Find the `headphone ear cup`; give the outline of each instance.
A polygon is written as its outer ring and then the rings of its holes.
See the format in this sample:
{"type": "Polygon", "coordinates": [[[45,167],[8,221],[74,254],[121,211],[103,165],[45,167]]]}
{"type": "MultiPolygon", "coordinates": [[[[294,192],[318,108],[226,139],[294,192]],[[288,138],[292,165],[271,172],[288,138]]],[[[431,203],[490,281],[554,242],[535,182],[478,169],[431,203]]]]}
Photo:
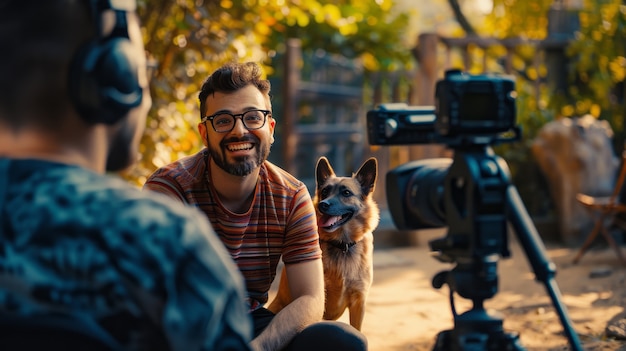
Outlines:
{"type": "Polygon", "coordinates": [[[85,121],[92,124],[102,123],[112,125],[125,117],[131,109],[140,105],[142,101],[143,90],[138,81],[138,72],[139,66],[135,57],[136,50],[127,38],[110,38],[102,42],[93,41],[81,48],[75,57],[70,70],[69,88],[71,97],[78,112],[85,121]]]}

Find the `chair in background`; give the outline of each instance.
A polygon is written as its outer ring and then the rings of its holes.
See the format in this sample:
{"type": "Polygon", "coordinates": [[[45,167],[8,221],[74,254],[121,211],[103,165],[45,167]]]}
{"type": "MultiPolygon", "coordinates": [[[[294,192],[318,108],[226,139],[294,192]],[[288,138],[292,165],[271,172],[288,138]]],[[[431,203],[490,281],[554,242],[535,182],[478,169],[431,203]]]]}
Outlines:
{"type": "Polygon", "coordinates": [[[593,228],[575,257],[573,261],[574,264],[578,263],[583,255],[600,232],[612,248],[616,251],[617,255],[623,264],[626,265],[626,260],[622,254],[621,250],[608,230],[612,227],[618,227],[626,231],[626,222],[620,218],[620,215],[626,214],[626,205],[620,201],[620,195],[623,191],[624,183],[626,179],[626,148],[622,153],[620,169],[612,194],[609,196],[591,196],[579,193],[576,198],[578,202],[594,214],[595,220],[593,228]]]}

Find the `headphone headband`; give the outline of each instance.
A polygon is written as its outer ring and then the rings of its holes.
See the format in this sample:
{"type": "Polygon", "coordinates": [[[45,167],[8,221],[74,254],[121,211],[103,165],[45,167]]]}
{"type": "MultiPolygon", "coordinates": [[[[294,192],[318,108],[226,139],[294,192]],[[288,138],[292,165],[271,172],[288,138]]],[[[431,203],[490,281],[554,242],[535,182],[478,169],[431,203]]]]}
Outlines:
{"type": "Polygon", "coordinates": [[[114,124],[126,116],[131,109],[141,104],[143,91],[138,82],[138,75],[139,65],[134,47],[129,38],[127,14],[136,10],[137,5],[135,0],[90,0],[89,5],[93,16],[97,37],[91,40],[80,48],[73,60],[69,79],[70,95],[80,115],[89,123],[97,123],[114,124]],[[115,23],[112,32],[106,36],[102,34],[102,12],[112,9],[115,13],[115,23]]]}

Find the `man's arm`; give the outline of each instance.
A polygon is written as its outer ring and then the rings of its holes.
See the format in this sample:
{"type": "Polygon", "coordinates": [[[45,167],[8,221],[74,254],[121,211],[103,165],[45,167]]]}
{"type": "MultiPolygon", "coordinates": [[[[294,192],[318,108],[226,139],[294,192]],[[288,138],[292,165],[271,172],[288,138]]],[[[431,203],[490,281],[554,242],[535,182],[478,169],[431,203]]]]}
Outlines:
{"type": "Polygon", "coordinates": [[[289,287],[293,301],[277,314],[265,330],[250,343],[254,350],[274,351],[282,349],[301,331],[310,324],[321,321],[324,310],[324,292],[323,269],[321,258],[300,263],[285,265],[289,287]]]}

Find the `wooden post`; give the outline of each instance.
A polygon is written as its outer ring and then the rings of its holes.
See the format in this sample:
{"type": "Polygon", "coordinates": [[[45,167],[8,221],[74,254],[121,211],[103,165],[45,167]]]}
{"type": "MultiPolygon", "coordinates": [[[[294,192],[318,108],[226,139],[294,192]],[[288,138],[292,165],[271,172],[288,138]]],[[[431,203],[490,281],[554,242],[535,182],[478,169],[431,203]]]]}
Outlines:
{"type": "MultiPolygon", "coordinates": [[[[409,103],[413,105],[433,106],[435,102],[435,88],[438,77],[437,53],[439,40],[438,34],[433,33],[423,33],[418,36],[418,44],[414,51],[416,59],[418,63],[418,68],[414,78],[413,85],[415,89],[410,99],[409,103]]],[[[427,158],[440,157],[443,151],[444,147],[439,145],[421,145],[412,147],[409,149],[409,159],[414,160],[427,158]]]]}
{"type": "Polygon", "coordinates": [[[424,33],[419,35],[418,39],[418,43],[414,51],[418,66],[417,72],[413,83],[415,87],[414,95],[410,97],[410,104],[417,105],[434,105],[434,90],[438,74],[437,65],[437,52],[438,36],[434,33],[424,33]]]}
{"type": "Polygon", "coordinates": [[[509,47],[506,47],[505,65],[505,73],[508,74],[512,74],[513,72],[512,60],[513,56],[513,48],[509,47]]]}
{"type": "Polygon", "coordinates": [[[295,162],[295,158],[297,143],[297,137],[294,130],[297,122],[297,91],[300,80],[300,65],[302,60],[301,51],[301,40],[292,38],[287,40],[286,44],[283,97],[284,101],[284,120],[283,125],[285,142],[284,140],[283,154],[285,170],[294,175],[296,170],[295,162]]]}
{"type": "Polygon", "coordinates": [[[578,10],[567,8],[557,5],[553,5],[548,12],[548,35],[546,39],[542,41],[541,45],[544,51],[544,58],[548,71],[548,84],[553,93],[563,96],[569,99],[568,69],[571,63],[565,52],[567,45],[574,37],[574,33],[578,30],[580,26],[578,22],[578,10]]]}

